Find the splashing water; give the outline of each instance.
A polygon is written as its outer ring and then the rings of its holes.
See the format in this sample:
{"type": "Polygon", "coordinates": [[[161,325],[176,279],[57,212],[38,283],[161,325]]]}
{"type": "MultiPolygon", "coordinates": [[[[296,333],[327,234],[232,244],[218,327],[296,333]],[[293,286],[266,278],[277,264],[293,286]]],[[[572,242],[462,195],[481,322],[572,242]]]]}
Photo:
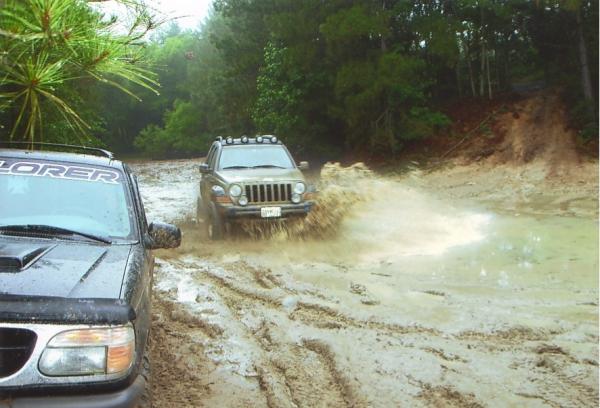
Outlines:
{"type": "Polygon", "coordinates": [[[370,192],[377,179],[373,172],[362,163],[357,163],[347,167],[343,167],[338,163],[326,163],[322,169],[318,186],[319,190],[315,204],[311,211],[305,219],[288,220],[284,222],[269,222],[249,220],[241,224],[242,229],[252,237],[264,239],[269,238],[279,240],[317,238],[325,238],[335,235],[346,215],[350,213],[356,204],[372,199],[370,192]]]}

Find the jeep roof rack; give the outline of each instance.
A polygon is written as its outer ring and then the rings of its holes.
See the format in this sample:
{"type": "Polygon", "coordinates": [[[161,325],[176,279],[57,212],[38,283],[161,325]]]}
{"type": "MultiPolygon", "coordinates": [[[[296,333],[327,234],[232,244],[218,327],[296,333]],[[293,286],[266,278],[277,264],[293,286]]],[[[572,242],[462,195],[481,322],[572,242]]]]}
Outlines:
{"type": "Polygon", "coordinates": [[[27,146],[33,148],[33,146],[49,147],[56,148],[65,148],[75,150],[79,150],[91,153],[108,158],[109,159],[114,159],[114,154],[107,150],[99,148],[73,145],[65,144],[51,143],[41,142],[19,141],[0,141],[0,146],[6,145],[9,146],[27,146]]]}

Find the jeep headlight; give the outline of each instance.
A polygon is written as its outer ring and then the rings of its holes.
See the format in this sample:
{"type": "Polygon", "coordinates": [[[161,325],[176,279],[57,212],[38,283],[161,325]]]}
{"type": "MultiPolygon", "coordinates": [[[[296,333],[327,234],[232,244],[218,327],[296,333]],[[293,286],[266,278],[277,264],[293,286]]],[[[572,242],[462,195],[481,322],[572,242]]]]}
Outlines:
{"type": "Polygon", "coordinates": [[[306,186],[304,183],[300,182],[299,182],[295,184],[294,189],[294,193],[302,195],[306,190],[306,186]]]}
{"type": "Polygon", "coordinates": [[[39,371],[48,376],[71,376],[124,373],[132,366],[135,353],[135,335],[132,325],[72,330],[62,332],[53,337],[48,343],[39,361],[39,371]]]}
{"type": "Polygon", "coordinates": [[[235,198],[239,197],[242,193],[242,189],[240,185],[236,184],[232,184],[229,188],[229,193],[230,197],[235,198]]]}

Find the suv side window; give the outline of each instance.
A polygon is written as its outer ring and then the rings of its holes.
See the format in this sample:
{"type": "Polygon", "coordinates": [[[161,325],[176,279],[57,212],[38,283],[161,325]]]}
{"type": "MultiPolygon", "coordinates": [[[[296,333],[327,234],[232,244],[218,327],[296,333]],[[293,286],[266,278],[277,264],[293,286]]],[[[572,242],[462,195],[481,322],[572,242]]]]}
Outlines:
{"type": "Polygon", "coordinates": [[[148,225],[146,217],[145,212],[139,191],[138,181],[136,176],[127,165],[124,165],[125,171],[129,178],[131,184],[132,196],[135,205],[139,214],[138,221],[140,223],[141,231],[142,235],[146,233],[148,229],[148,225]]]}

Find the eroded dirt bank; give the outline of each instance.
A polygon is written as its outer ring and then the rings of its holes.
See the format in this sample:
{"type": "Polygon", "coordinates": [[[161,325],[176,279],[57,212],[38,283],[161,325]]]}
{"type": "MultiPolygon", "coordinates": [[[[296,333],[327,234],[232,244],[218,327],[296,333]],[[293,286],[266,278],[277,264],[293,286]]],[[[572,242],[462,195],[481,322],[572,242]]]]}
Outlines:
{"type": "Polygon", "coordinates": [[[352,169],[350,184],[342,171],[331,177],[337,189],[334,201],[345,209],[336,234],[290,239],[285,233],[257,241],[244,235],[218,243],[208,242],[195,218],[196,161],[140,163],[136,165],[150,217],[179,222],[185,234],[182,249],[160,253],[156,272],[153,347],[156,407],[248,407],[533,406],[598,406],[598,291],[597,162],[579,163],[559,178],[548,178],[547,169],[534,163],[526,167],[488,165],[450,166],[429,173],[416,168],[396,177],[381,178],[352,169]],[[170,198],[167,204],[156,197],[170,198]]]}

